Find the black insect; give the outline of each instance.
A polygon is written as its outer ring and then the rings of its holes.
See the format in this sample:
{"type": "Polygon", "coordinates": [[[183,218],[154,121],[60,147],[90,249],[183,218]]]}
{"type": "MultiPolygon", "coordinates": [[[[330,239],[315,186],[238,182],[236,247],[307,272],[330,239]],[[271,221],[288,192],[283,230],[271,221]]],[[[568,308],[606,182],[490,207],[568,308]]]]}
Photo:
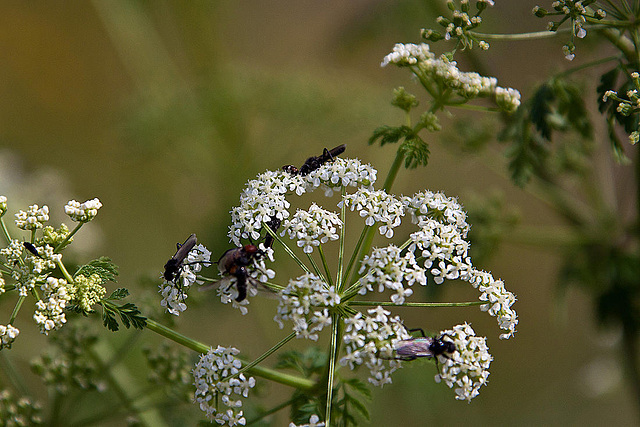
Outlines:
{"type": "Polygon", "coordinates": [[[247,269],[254,259],[264,256],[264,252],[252,243],[244,246],[233,248],[226,251],[221,257],[218,262],[218,266],[221,273],[226,277],[221,280],[235,277],[238,294],[235,301],[239,302],[243,301],[247,295],[247,286],[249,281],[252,280],[247,269]]]}
{"type": "Polygon", "coordinates": [[[164,266],[164,271],[163,276],[166,281],[176,283],[182,271],[184,261],[188,254],[195,246],[197,242],[196,234],[191,234],[185,241],[183,244],[176,243],[177,249],[175,254],[168,260],[164,266]]]}
{"type": "Polygon", "coordinates": [[[454,343],[444,339],[445,335],[438,337],[427,337],[422,329],[410,329],[409,332],[420,331],[422,337],[413,337],[409,339],[400,341],[396,345],[394,359],[406,361],[410,361],[422,357],[426,357],[433,358],[440,355],[447,356],[457,350],[454,343]]]}
{"type": "Polygon", "coordinates": [[[345,143],[330,150],[325,148],[321,156],[317,156],[309,157],[299,169],[292,165],[285,165],[282,169],[292,175],[302,175],[304,176],[317,169],[325,163],[332,160],[336,157],[344,152],[346,148],[345,143]]]}
{"type": "Polygon", "coordinates": [[[29,242],[25,242],[27,241],[23,242],[24,247],[31,253],[36,256],[42,258],[40,254],[38,252],[35,246],[29,242]]]}
{"type": "MultiPolygon", "coordinates": [[[[271,219],[266,223],[269,228],[275,233],[276,233],[279,228],[281,224],[281,220],[275,217],[271,217],[271,219]]],[[[273,246],[274,238],[267,231],[267,233],[264,238],[264,245],[266,248],[270,248],[273,246]]]]}

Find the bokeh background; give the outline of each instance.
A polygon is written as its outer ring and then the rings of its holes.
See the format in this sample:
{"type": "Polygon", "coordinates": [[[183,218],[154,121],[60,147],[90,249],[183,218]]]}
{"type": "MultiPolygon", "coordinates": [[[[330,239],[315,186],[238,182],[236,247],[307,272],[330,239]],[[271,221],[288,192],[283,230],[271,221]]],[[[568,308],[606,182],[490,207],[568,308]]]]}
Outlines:
{"type": "MultiPolygon", "coordinates": [[[[402,115],[389,105],[393,88],[404,84],[410,91],[415,85],[402,70],[378,66],[395,42],[419,42],[419,28],[435,27],[434,19],[445,2],[352,0],[304,1],[117,1],[33,2],[1,2],[0,25],[0,193],[9,197],[10,213],[34,203],[51,207],[53,225],[64,219],[62,207],[70,198],[82,201],[98,196],[104,205],[95,221],[81,231],[70,255],[79,262],[108,254],[120,268],[119,284],[130,289],[136,302],[143,298],[160,299],[155,293],[163,263],[192,231],[217,255],[230,247],[226,234],[230,208],[236,203],[245,182],[260,172],[290,163],[301,164],[306,157],[346,142],[347,154],[372,163],[383,178],[394,157],[394,147],[368,148],[366,141],[377,126],[402,122],[402,115]]],[[[474,309],[402,310],[407,322],[434,332],[468,320],[480,335],[486,335],[494,358],[489,384],[471,404],[454,401],[453,392],[433,382],[434,365],[418,360],[394,375],[393,383],[374,393],[371,425],[576,425],[635,424],[638,415],[615,350],[619,333],[596,328],[589,299],[575,289],[561,295],[556,291],[559,260],[553,248],[506,243],[480,266],[505,280],[508,289],[517,294],[520,324],[515,338],[500,342],[494,319],[474,309]]],[[[514,188],[506,178],[504,158],[498,148],[481,157],[463,155],[438,135],[432,141],[429,167],[400,174],[394,192],[408,194],[425,189],[440,190],[466,204],[479,194],[501,193],[506,203],[519,211],[522,225],[548,227],[559,223],[550,210],[530,192],[514,188]]],[[[212,295],[193,297],[201,302],[178,319],[179,330],[209,345],[233,345],[256,357],[287,334],[273,325],[274,303],[254,300],[248,317],[218,303],[212,295]]],[[[462,69],[475,69],[499,78],[500,85],[518,88],[526,99],[538,79],[569,66],[561,55],[562,38],[542,41],[503,43],[495,41],[488,52],[458,57],[462,69]]],[[[499,2],[485,14],[483,31],[501,33],[544,30],[546,23],[530,14],[535,1],[499,2]]],[[[28,368],[28,361],[45,342],[25,307],[17,323],[22,333],[9,355],[36,397],[46,401],[46,392],[28,368]]],[[[137,367],[140,346],[156,339],[151,332],[125,332],[121,336],[138,335],[127,358],[137,367]]],[[[261,390],[267,406],[286,400],[287,388],[272,384],[261,390]]],[[[437,297],[445,301],[475,298],[475,291],[452,285],[437,297]]],[[[178,425],[190,408],[178,407],[170,418],[178,425]]],[[[6,322],[13,303],[0,300],[2,322],[6,322]]],[[[286,425],[285,410],[271,419],[274,425],[286,425]]],[[[585,86],[595,97],[594,82],[585,77],[585,86]]],[[[475,114],[466,120],[480,121],[483,117],[475,114]]]]}

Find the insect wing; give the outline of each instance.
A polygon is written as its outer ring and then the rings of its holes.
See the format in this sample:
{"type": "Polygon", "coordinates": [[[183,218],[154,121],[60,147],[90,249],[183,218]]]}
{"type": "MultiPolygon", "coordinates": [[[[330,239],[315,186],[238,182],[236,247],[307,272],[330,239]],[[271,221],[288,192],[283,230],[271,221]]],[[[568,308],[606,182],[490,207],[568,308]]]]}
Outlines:
{"type": "Polygon", "coordinates": [[[196,234],[191,234],[182,245],[181,244],[172,258],[179,262],[178,264],[182,262],[186,257],[190,251],[194,248],[197,242],[196,234]]]}
{"type": "Polygon", "coordinates": [[[413,360],[420,357],[434,357],[434,353],[431,349],[431,345],[433,342],[433,338],[428,337],[426,338],[419,338],[404,340],[397,343],[396,348],[396,354],[398,359],[405,360],[413,360]]]}

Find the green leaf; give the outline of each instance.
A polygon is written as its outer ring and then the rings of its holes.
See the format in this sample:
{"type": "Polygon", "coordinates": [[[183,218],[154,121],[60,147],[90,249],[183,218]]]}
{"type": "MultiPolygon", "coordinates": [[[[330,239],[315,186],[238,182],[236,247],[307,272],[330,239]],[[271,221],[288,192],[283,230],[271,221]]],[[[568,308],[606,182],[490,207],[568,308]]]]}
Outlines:
{"type": "Polygon", "coordinates": [[[107,257],[100,257],[99,259],[93,260],[82,266],[75,272],[74,277],[80,274],[88,277],[94,274],[98,274],[102,280],[102,284],[108,281],[116,282],[116,277],[118,274],[118,267],[107,257]]]}
{"type": "Polygon", "coordinates": [[[389,143],[396,143],[402,139],[413,135],[414,133],[410,127],[406,126],[402,126],[394,127],[386,125],[376,128],[373,134],[368,141],[369,145],[373,144],[379,139],[382,146],[389,143]]]}
{"type": "Polygon", "coordinates": [[[372,393],[370,387],[364,382],[357,378],[349,378],[342,381],[354,390],[368,399],[372,399],[372,393]]]}
{"type": "Polygon", "coordinates": [[[103,325],[112,331],[119,331],[119,325],[116,316],[119,316],[122,323],[126,328],[130,328],[132,326],[137,329],[143,329],[146,325],[146,319],[133,303],[127,303],[121,306],[116,305],[105,300],[99,302],[103,308],[103,325]]]}
{"type": "Polygon", "coordinates": [[[345,394],[345,398],[348,400],[348,404],[349,404],[364,418],[368,421],[370,420],[370,415],[368,410],[365,404],[364,404],[350,394],[345,394]]]}
{"type": "Polygon", "coordinates": [[[412,137],[404,140],[399,149],[405,155],[405,168],[410,169],[414,169],[418,166],[427,166],[430,152],[427,144],[421,138],[416,135],[412,137]]]}
{"type": "Polygon", "coordinates": [[[129,294],[129,293],[128,289],[124,288],[119,288],[115,290],[114,290],[111,295],[106,299],[109,300],[120,300],[126,298],[129,294]]]}

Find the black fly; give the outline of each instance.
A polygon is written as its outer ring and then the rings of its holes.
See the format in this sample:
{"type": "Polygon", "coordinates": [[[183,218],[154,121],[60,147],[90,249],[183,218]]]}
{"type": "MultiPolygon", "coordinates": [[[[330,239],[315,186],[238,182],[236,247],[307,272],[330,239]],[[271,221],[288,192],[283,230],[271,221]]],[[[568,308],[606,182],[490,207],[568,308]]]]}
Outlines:
{"type": "Polygon", "coordinates": [[[221,273],[228,278],[235,277],[238,294],[235,301],[240,302],[246,298],[248,281],[251,280],[247,266],[249,266],[254,259],[264,256],[264,252],[252,244],[234,248],[226,251],[221,257],[218,262],[218,266],[221,273]]]}
{"type": "Polygon", "coordinates": [[[191,234],[185,241],[183,244],[177,243],[177,252],[168,260],[164,266],[164,271],[163,276],[166,281],[176,283],[182,271],[184,261],[188,254],[195,246],[197,242],[196,234],[191,234]]]}
{"type": "Polygon", "coordinates": [[[292,165],[283,166],[283,170],[293,175],[300,175],[304,176],[317,169],[325,163],[332,160],[336,157],[344,152],[346,148],[345,143],[330,150],[325,148],[321,156],[317,156],[309,157],[299,169],[292,165]]]}
{"type": "Polygon", "coordinates": [[[395,351],[396,355],[394,359],[406,361],[410,361],[422,357],[426,357],[433,358],[441,355],[446,357],[456,351],[455,345],[452,341],[444,340],[445,334],[438,337],[427,337],[422,329],[410,329],[409,332],[420,331],[422,337],[413,337],[406,340],[399,341],[396,345],[395,351]]]}
{"type": "Polygon", "coordinates": [[[23,242],[24,247],[31,253],[36,256],[42,258],[40,254],[38,252],[35,246],[29,242],[25,242],[27,241],[23,242]]]}

